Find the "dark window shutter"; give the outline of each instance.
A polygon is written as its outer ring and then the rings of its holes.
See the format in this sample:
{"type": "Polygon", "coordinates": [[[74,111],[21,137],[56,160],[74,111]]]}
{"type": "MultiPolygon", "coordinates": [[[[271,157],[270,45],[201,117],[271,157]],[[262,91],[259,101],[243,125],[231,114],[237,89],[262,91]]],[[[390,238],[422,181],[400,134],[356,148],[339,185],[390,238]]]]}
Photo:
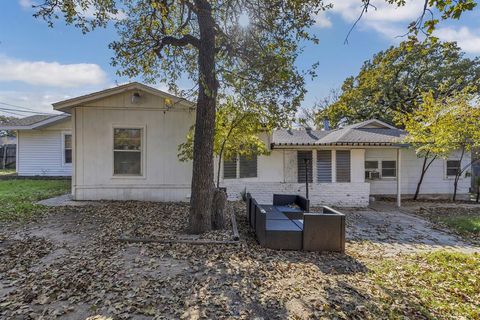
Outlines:
{"type": "Polygon", "coordinates": [[[312,171],[312,151],[297,151],[297,157],[298,179],[298,183],[305,183],[306,181],[306,172],[307,168],[306,165],[305,160],[308,160],[308,172],[309,182],[313,182],[312,171]]]}
{"type": "Polygon", "coordinates": [[[350,161],[351,163],[350,154],[350,150],[337,150],[336,153],[336,181],[339,182],[350,182],[350,161]]]}
{"type": "Polygon", "coordinates": [[[317,152],[317,168],[318,182],[321,183],[328,183],[332,182],[332,165],[331,150],[320,150],[318,151],[317,152]]]}
{"type": "Polygon", "coordinates": [[[240,156],[240,178],[246,178],[257,177],[257,155],[254,155],[250,157],[240,156]]]}
{"type": "Polygon", "coordinates": [[[224,162],[223,166],[224,170],[223,175],[224,175],[224,179],[233,179],[237,178],[237,164],[236,159],[231,159],[233,160],[224,160],[224,162]]]}

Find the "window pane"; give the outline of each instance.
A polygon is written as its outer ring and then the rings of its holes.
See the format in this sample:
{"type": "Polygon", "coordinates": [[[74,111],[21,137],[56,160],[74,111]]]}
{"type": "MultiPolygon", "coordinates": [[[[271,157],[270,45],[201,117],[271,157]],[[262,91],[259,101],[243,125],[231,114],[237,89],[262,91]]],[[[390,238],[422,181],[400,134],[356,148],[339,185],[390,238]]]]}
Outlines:
{"type": "Polygon", "coordinates": [[[252,157],[248,157],[240,156],[240,178],[258,177],[257,176],[257,157],[258,156],[254,155],[252,157]]]}
{"type": "Polygon", "coordinates": [[[317,151],[317,173],[318,177],[317,178],[319,183],[328,183],[332,182],[332,163],[331,150],[321,150],[317,151]]]}
{"type": "Polygon", "coordinates": [[[65,152],[65,163],[72,163],[72,150],[70,149],[66,149],[65,152]]]}
{"type": "Polygon", "coordinates": [[[237,166],[236,159],[232,159],[234,160],[224,160],[224,179],[234,179],[237,177],[236,170],[237,172],[236,168],[237,166]]]}
{"type": "Polygon", "coordinates": [[[114,131],[114,150],[141,150],[141,129],[120,129],[116,128],[114,131]]]}
{"type": "Polygon", "coordinates": [[[365,169],[378,169],[378,161],[365,161],[365,169]]]}
{"type": "Polygon", "coordinates": [[[395,177],[396,175],[396,170],[394,169],[382,169],[382,176],[385,177],[395,177]]]}
{"type": "Polygon", "coordinates": [[[447,176],[456,176],[456,175],[460,170],[460,161],[458,160],[448,160],[447,163],[447,176]]]}
{"type": "Polygon", "coordinates": [[[72,147],[72,136],[70,134],[66,134],[65,136],[64,134],[64,148],[67,149],[71,149],[72,147]]]}
{"type": "Polygon", "coordinates": [[[141,175],[141,152],[122,152],[114,151],[114,174],[137,175],[141,175]]]}
{"type": "Polygon", "coordinates": [[[336,153],[336,164],[337,182],[350,182],[350,150],[337,150],[336,153]]]}
{"type": "Polygon", "coordinates": [[[396,177],[396,161],[382,161],[382,177],[396,177]]]}
{"type": "Polygon", "coordinates": [[[298,151],[297,154],[297,173],[298,183],[305,183],[306,181],[307,167],[308,165],[308,180],[309,182],[313,182],[312,171],[312,152],[310,151],[298,151]]]}

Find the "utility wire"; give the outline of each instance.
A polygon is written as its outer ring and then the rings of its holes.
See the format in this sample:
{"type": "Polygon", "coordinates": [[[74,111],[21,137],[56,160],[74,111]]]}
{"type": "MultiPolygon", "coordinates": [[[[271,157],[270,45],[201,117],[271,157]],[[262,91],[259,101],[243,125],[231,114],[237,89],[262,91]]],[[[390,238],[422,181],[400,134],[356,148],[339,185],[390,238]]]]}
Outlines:
{"type": "Polygon", "coordinates": [[[0,110],[0,113],[4,113],[8,115],[8,114],[12,115],[21,116],[19,117],[24,117],[25,115],[9,111],[4,111],[0,110]]]}
{"type": "Polygon", "coordinates": [[[0,104],[5,105],[10,107],[19,108],[26,110],[35,111],[34,109],[29,108],[22,106],[13,104],[0,101],[0,104]]]}
{"type": "MultiPolygon", "coordinates": [[[[26,110],[27,110],[31,113],[36,114],[46,115],[50,115],[53,113],[50,113],[40,112],[33,109],[22,106],[9,103],[3,102],[0,101],[0,105],[3,105],[15,108],[20,108],[26,110]]],[[[27,112],[25,111],[24,111],[16,109],[11,109],[9,110],[21,112],[27,112]]],[[[1,108],[6,109],[8,109],[1,106],[0,107],[1,108]]]]}
{"type": "Polygon", "coordinates": [[[39,115],[51,115],[47,113],[46,113],[31,111],[22,110],[7,108],[0,107],[0,111],[12,111],[22,113],[34,114],[39,115]]]}

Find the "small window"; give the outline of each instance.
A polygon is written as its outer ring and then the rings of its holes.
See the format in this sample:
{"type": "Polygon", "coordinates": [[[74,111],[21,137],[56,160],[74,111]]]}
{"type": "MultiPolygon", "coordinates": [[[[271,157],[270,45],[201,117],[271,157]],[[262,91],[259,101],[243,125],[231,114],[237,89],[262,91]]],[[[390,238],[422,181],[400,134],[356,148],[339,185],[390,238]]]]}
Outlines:
{"type": "Polygon", "coordinates": [[[114,128],[114,175],[142,175],[142,129],[134,128],[114,128]]]}
{"type": "Polygon", "coordinates": [[[223,171],[224,179],[233,179],[237,178],[237,162],[235,157],[234,159],[230,160],[224,160],[223,163],[223,171]]]}
{"type": "Polygon", "coordinates": [[[446,173],[447,177],[456,176],[459,171],[460,171],[460,161],[458,160],[447,160],[446,163],[446,173]]]}
{"type": "Polygon", "coordinates": [[[351,161],[350,156],[351,158],[350,150],[337,150],[336,153],[336,163],[337,169],[336,167],[337,182],[350,182],[351,168],[350,170],[351,165],[351,161]]]}
{"type": "Polygon", "coordinates": [[[257,155],[254,155],[249,157],[241,156],[239,157],[240,165],[240,178],[248,178],[257,177],[257,155]]]}
{"type": "Polygon", "coordinates": [[[65,134],[64,137],[64,163],[67,164],[71,164],[72,162],[72,135],[70,134],[65,134]]]}
{"type": "Polygon", "coordinates": [[[368,170],[378,170],[378,161],[365,161],[365,169],[368,170]]]}
{"type": "Polygon", "coordinates": [[[331,183],[332,181],[332,155],[331,150],[318,150],[317,153],[317,179],[319,183],[331,183]]]}
{"type": "Polygon", "coordinates": [[[379,165],[378,161],[373,161],[369,160],[371,161],[365,161],[365,179],[368,180],[372,180],[379,179],[379,170],[378,172],[379,165]]]}
{"type": "Polygon", "coordinates": [[[312,151],[298,151],[297,154],[297,173],[298,183],[305,183],[307,174],[308,172],[308,180],[309,182],[313,182],[312,171],[312,151]]]}
{"type": "Polygon", "coordinates": [[[396,177],[396,161],[382,161],[382,177],[386,177],[387,178],[392,177],[396,177]]]}

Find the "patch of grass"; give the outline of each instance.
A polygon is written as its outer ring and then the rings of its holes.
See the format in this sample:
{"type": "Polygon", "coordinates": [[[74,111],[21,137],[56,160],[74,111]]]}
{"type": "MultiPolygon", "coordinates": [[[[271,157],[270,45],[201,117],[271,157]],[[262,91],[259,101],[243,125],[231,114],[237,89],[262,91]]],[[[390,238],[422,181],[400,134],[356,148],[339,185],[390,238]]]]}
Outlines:
{"type": "Polygon", "coordinates": [[[470,215],[446,216],[438,216],[438,221],[442,224],[448,227],[453,229],[460,234],[478,236],[480,235],[480,215],[475,215],[470,215]]]}
{"type": "Polygon", "coordinates": [[[66,180],[5,180],[0,182],[0,221],[7,221],[24,220],[42,212],[45,208],[43,206],[34,204],[37,201],[51,197],[67,193],[70,191],[71,182],[66,180]]]}
{"type": "Polygon", "coordinates": [[[0,176],[5,175],[10,175],[15,174],[16,170],[14,169],[0,169],[0,176]]]}
{"type": "Polygon", "coordinates": [[[480,255],[443,251],[437,251],[429,253],[416,255],[413,260],[408,259],[407,261],[400,263],[396,260],[387,260],[372,268],[375,282],[389,291],[392,296],[392,310],[403,311],[407,305],[421,312],[424,317],[446,319],[480,319],[480,261],[480,255]]]}

